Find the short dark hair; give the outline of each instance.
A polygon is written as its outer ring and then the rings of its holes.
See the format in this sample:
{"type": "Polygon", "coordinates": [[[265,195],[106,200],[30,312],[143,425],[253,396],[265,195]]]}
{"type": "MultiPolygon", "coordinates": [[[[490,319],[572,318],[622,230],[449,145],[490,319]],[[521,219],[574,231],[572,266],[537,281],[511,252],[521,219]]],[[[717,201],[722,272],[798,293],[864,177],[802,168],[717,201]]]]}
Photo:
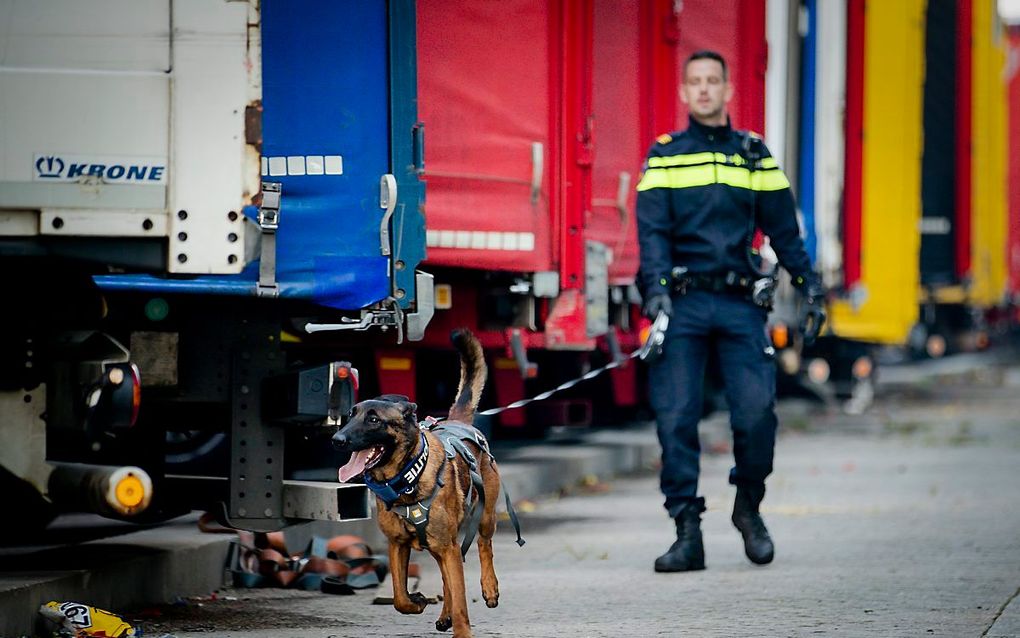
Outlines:
{"type": "Polygon", "coordinates": [[[683,67],[683,75],[686,76],[686,69],[691,62],[698,60],[713,60],[719,62],[722,67],[724,80],[728,80],[728,68],[724,57],[719,53],[713,50],[701,49],[690,54],[685,61],[683,67]]]}

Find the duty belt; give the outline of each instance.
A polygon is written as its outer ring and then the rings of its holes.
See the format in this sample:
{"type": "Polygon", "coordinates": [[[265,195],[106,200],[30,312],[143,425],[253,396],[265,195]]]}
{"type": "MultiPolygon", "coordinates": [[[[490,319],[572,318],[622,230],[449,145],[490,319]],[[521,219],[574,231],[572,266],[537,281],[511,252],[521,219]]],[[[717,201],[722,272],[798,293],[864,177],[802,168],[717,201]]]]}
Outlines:
{"type": "Polygon", "coordinates": [[[686,294],[688,290],[700,290],[737,295],[749,300],[756,305],[770,311],[773,306],[775,290],[777,281],[774,276],[769,276],[754,278],[731,271],[723,274],[690,273],[683,268],[679,267],[672,270],[673,292],[682,295],[686,294]]]}
{"type": "Polygon", "coordinates": [[[722,292],[741,295],[750,295],[754,287],[755,279],[731,271],[724,274],[708,274],[684,272],[679,272],[675,269],[673,275],[673,289],[675,293],[684,294],[689,290],[704,290],[714,292],[722,292]]]}

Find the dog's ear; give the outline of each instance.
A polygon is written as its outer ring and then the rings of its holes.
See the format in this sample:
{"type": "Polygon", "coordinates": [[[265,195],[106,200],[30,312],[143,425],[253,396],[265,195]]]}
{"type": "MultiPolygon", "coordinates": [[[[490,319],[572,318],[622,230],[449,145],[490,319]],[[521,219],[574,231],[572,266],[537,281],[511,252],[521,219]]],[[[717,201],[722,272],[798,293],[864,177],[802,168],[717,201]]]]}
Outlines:
{"type": "Polygon", "coordinates": [[[416,414],[417,404],[406,400],[400,402],[400,405],[403,417],[407,420],[417,421],[416,414]]]}
{"type": "Polygon", "coordinates": [[[416,420],[416,411],[417,407],[416,403],[409,401],[408,396],[397,394],[384,394],[376,398],[376,400],[385,401],[396,404],[400,408],[402,416],[405,420],[412,419],[416,420]]]}

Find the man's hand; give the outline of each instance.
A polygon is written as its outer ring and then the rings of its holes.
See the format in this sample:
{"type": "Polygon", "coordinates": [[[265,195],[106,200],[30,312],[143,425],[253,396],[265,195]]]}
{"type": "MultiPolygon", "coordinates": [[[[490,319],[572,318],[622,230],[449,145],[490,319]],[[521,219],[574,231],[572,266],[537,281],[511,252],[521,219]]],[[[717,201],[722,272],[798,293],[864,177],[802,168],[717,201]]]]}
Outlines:
{"type": "Polygon", "coordinates": [[[654,320],[661,311],[671,318],[673,310],[671,300],[668,294],[660,293],[647,299],[642,310],[643,315],[654,320]]]}
{"type": "Polygon", "coordinates": [[[799,329],[803,336],[804,344],[808,346],[812,345],[820,333],[826,320],[824,287],[819,283],[812,282],[803,289],[804,299],[803,314],[800,324],[799,329]]]}

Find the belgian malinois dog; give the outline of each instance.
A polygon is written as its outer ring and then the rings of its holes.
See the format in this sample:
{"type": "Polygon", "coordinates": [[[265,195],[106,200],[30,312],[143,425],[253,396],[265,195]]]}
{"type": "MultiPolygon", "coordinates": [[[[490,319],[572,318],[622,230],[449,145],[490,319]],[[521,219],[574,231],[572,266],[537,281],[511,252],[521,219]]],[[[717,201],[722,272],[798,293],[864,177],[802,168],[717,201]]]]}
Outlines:
{"type": "Polygon", "coordinates": [[[458,532],[475,521],[464,521],[480,500],[482,505],[477,529],[482,595],[489,608],[498,606],[498,584],[493,564],[492,538],[496,528],[495,506],[500,487],[500,475],[485,438],[471,425],[487,374],[482,348],[476,337],[467,330],[456,330],[451,337],[461,359],[460,384],[448,418],[434,431],[419,426],[415,404],[398,395],[386,395],[356,404],[346,425],[332,437],[335,447],[353,452],[350,461],[338,470],[341,483],[362,474],[379,499],[378,524],[388,539],[394,608],[404,614],[422,614],[428,601],[421,593],[407,593],[407,570],[411,548],[429,551],[440,567],[443,584],[443,605],[435,627],[442,632],[452,627],[455,638],[471,637],[466,600],[462,548],[458,541],[458,532]],[[451,425],[458,432],[459,448],[466,448],[471,454],[448,453],[444,445],[451,437],[441,427],[451,425]]]}

